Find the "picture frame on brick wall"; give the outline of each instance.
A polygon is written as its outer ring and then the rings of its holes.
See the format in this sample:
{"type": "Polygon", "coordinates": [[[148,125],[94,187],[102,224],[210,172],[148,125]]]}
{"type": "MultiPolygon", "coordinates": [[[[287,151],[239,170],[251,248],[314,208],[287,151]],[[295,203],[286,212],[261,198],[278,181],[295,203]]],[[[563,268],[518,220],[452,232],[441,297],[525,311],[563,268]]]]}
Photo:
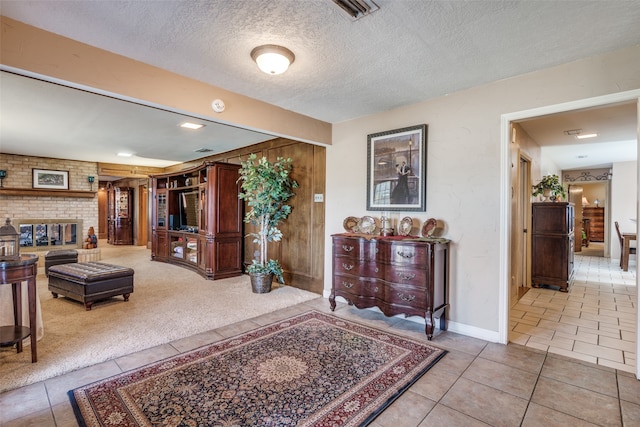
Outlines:
{"type": "Polygon", "coordinates": [[[32,168],[33,176],[32,187],[35,189],[48,189],[69,190],[69,171],[39,169],[32,168]]]}

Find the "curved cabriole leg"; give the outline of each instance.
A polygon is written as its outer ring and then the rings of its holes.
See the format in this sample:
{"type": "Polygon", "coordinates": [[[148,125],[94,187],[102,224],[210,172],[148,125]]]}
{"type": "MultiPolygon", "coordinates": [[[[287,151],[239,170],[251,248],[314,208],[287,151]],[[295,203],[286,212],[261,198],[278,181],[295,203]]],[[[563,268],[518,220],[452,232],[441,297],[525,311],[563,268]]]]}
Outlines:
{"type": "Polygon", "coordinates": [[[426,321],[425,331],[428,338],[428,340],[432,340],[434,330],[433,317],[433,313],[429,310],[428,310],[425,316],[425,323],[426,321]]]}
{"type": "Polygon", "coordinates": [[[330,306],[331,311],[335,311],[336,305],[335,299],[335,295],[331,294],[329,298],[330,306]]]}

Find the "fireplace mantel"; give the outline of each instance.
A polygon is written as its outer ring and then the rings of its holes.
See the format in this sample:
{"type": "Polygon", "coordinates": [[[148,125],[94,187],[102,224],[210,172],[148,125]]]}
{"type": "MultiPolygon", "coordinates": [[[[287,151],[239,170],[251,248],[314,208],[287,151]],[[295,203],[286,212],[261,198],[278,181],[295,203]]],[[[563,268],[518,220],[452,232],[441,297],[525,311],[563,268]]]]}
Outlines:
{"type": "Polygon", "coordinates": [[[45,197],[60,197],[83,198],[92,198],[96,196],[96,191],[74,190],[60,190],[42,189],[20,188],[6,188],[0,188],[0,195],[9,196],[22,196],[45,197]]]}

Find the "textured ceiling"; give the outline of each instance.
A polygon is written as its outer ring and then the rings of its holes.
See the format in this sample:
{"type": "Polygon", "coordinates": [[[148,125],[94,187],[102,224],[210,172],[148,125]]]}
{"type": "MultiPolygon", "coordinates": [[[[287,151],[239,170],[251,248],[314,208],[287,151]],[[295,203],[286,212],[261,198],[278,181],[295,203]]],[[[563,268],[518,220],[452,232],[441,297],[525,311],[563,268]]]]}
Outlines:
{"type": "Polygon", "coordinates": [[[467,88],[640,43],[640,1],[527,1],[374,0],[381,9],[355,22],[330,0],[283,0],[133,1],[11,1],[1,0],[1,14],[49,31],[321,120],[335,123],[392,109],[467,88]],[[259,71],[250,57],[251,49],[262,44],[281,44],[295,52],[296,60],[287,72],[278,76],[269,76],[259,71]]]}
{"type": "Polygon", "coordinates": [[[380,10],[354,22],[330,0],[306,0],[110,1],[2,1],[2,14],[52,32],[325,121],[334,123],[414,103],[462,89],[640,43],[640,1],[456,1],[376,0],[380,10]],[[288,72],[276,77],[260,73],[250,57],[251,50],[261,44],[281,44],[295,52],[296,60],[288,72]]]}

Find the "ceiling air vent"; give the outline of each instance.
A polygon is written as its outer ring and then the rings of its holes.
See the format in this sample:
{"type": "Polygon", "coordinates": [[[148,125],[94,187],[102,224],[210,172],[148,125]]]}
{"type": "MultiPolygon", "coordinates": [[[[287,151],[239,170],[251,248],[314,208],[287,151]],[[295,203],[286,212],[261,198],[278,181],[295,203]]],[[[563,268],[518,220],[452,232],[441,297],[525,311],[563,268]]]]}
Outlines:
{"type": "Polygon", "coordinates": [[[371,0],[332,0],[332,2],[339,6],[341,9],[349,15],[350,19],[355,20],[370,14],[379,9],[379,7],[371,0]]]}
{"type": "Polygon", "coordinates": [[[212,149],[206,148],[201,148],[194,150],[194,152],[201,153],[208,153],[213,151],[212,149]]]}

